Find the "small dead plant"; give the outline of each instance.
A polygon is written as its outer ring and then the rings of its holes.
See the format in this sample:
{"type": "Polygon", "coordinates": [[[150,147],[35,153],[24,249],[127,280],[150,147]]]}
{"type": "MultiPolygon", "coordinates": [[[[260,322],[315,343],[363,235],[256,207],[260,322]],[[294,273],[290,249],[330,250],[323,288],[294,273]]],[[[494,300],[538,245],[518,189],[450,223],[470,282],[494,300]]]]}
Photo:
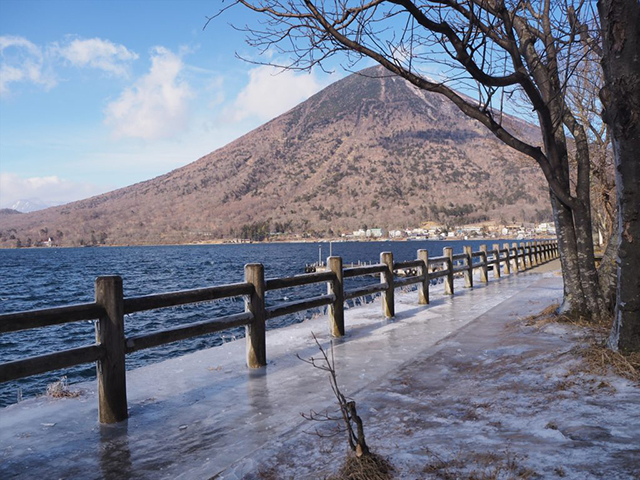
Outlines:
{"type": "Polygon", "coordinates": [[[48,384],[45,395],[51,398],[75,398],[81,396],[81,391],[74,391],[70,390],[67,377],[63,375],[58,381],[48,384]]]}
{"type": "Polygon", "coordinates": [[[359,457],[352,454],[348,455],[346,460],[337,475],[331,477],[327,480],[387,480],[392,478],[392,472],[393,468],[388,460],[372,452],[367,455],[359,457]]]}
{"type": "Polygon", "coordinates": [[[352,399],[345,396],[338,385],[335,367],[335,360],[332,342],[329,353],[324,349],[312,331],[313,338],[320,352],[320,357],[305,359],[297,355],[300,360],[320,370],[328,373],[330,385],[339,407],[338,413],[332,415],[328,411],[319,413],[312,410],[308,413],[301,413],[302,417],[310,421],[325,422],[333,422],[335,426],[334,430],[329,433],[322,432],[316,429],[315,433],[320,437],[330,437],[346,433],[349,446],[351,452],[337,475],[329,478],[336,480],[387,480],[391,478],[392,465],[384,458],[370,451],[365,439],[364,426],[361,418],[357,412],[356,402],[352,399]]]}

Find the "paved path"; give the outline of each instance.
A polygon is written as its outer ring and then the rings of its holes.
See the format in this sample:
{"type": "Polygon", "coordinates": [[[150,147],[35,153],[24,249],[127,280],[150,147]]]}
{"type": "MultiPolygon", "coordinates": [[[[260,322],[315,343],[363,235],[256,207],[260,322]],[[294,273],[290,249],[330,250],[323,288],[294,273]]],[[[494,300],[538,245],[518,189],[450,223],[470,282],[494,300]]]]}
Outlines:
{"type": "MultiPolygon", "coordinates": [[[[562,282],[558,276],[540,275],[516,294],[494,306],[434,345],[428,346],[378,381],[358,390],[347,390],[358,403],[359,414],[364,420],[369,447],[387,457],[395,467],[395,477],[403,479],[532,478],[558,478],[580,480],[640,480],[640,386],[614,375],[598,376],[585,371],[583,359],[576,352],[585,342],[584,329],[555,323],[531,326],[525,316],[538,313],[551,303],[561,298],[562,282]]],[[[317,427],[323,435],[331,433],[329,427],[308,423],[283,436],[263,451],[252,452],[225,471],[221,478],[272,479],[319,479],[333,474],[345,459],[346,441],[343,435],[321,438],[310,433],[317,427]]]]}
{"type": "MultiPolygon", "coordinates": [[[[293,459],[289,442],[303,443],[299,435],[309,426],[298,414],[309,409],[321,410],[334,404],[324,375],[298,360],[296,354],[306,358],[317,353],[309,332],[315,331],[324,345],[328,344],[326,318],[321,317],[297,325],[268,332],[267,343],[269,366],[265,369],[249,372],[244,366],[244,341],[239,341],[139,369],[127,374],[130,420],[114,426],[100,426],[97,422],[97,405],[93,384],[81,385],[85,392],[80,398],[55,400],[39,398],[0,410],[0,478],[200,478],[249,478],[284,452],[293,459]]],[[[346,317],[348,335],[334,344],[340,381],[352,396],[367,392],[368,409],[387,408],[383,385],[401,385],[409,370],[426,371],[435,358],[458,357],[456,352],[483,348],[483,341],[501,342],[497,333],[507,320],[535,313],[562,296],[561,280],[556,274],[531,271],[509,276],[469,290],[459,288],[453,298],[434,293],[430,306],[418,306],[416,291],[397,295],[397,317],[391,321],[382,319],[379,303],[348,310],[346,317]],[[463,349],[461,339],[472,340],[463,349]]],[[[290,476],[317,478],[317,473],[303,467],[302,476],[295,470],[290,476]]],[[[435,384],[446,385],[447,367],[443,367],[435,384]]],[[[315,457],[301,450],[292,448],[309,461],[315,457]]],[[[407,389],[412,390],[413,379],[405,381],[407,389]]]]}

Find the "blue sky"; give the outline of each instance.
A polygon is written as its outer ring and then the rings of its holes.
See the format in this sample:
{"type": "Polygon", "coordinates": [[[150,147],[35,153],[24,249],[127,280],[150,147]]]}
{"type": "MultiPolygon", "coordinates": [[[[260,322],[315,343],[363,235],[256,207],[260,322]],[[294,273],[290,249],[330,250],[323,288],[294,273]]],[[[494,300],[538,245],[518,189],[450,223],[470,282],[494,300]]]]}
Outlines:
{"type": "Polygon", "coordinates": [[[70,0],[0,0],[0,208],[8,207],[20,199],[37,198],[48,204],[64,203],[142,181],[190,163],[296,105],[346,73],[339,68],[330,76],[321,72],[276,74],[274,69],[243,62],[235,57],[235,52],[256,60],[257,52],[244,44],[244,35],[232,29],[227,22],[239,24],[253,21],[246,10],[234,9],[202,30],[206,16],[215,13],[220,3],[215,1],[134,0],[122,1],[70,0]]]}

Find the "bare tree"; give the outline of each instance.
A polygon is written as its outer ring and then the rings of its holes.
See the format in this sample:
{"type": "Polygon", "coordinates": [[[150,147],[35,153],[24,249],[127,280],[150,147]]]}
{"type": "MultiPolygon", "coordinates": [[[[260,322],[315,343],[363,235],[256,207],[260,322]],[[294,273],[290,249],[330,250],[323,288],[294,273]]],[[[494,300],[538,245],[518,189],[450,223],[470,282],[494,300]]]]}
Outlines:
{"type": "Polygon", "coordinates": [[[610,344],[614,348],[629,351],[640,351],[640,158],[640,3],[636,0],[599,0],[598,5],[603,35],[603,66],[605,82],[601,95],[605,108],[603,116],[612,132],[617,194],[619,242],[617,260],[617,303],[610,344]]]}
{"type": "MultiPolygon", "coordinates": [[[[602,104],[598,95],[604,84],[604,74],[600,65],[602,53],[599,43],[589,32],[596,33],[600,31],[599,24],[595,23],[590,29],[582,28],[581,32],[585,40],[575,47],[583,58],[569,81],[566,95],[569,106],[585,129],[589,144],[591,167],[591,196],[593,225],[598,234],[600,247],[604,241],[605,250],[598,272],[600,285],[607,310],[612,313],[615,306],[616,282],[616,267],[615,258],[617,254],[616,199],[613,159],[609,129],[602,119],[602,104]]],[[[570,152],[571,167],[575,171],[576,161],[575,156],[570,152]]]]}
{"type": "Polygon", "coordinates": [[[586,1],[552,0],[426,0],[419,2],[408,0],[284,0],[237,0],[227,7],[241,5],[260,14],[258,25],[237,26],[246,31],[249,44],[263,51],[275,51],[283,68],[306,69],[323,65],[332,56],[345,53],[348,66],[364,56],[373,59],[392,73],[402,77],[421,89],[443,95],[452,101],[463,113],[480,122],[504,143],[535,160],[542,170],[548,183],[560,249],[564,284],[564,299],[562,310],[601,319],[607,315],[595,267],[592,232],[590,188],[590,149],[585,127],[570,106],[566,96],[567,84],[584,58],[577,45],[591,42],[591,36],[583,35],[585,26],[592,25],[594,14],[586,1]],[[513,106],[515,98],[524,103],[535,116],[540,127],[542,149],[503,125],[500,107],[503,101],[513,106]],[[575,145],[575,189],[571,184],[567,132],[575,145]],[[436,63],[447,69],[447,81],[432,81],[429,70],[436,63]],[[476,99],[461,95],[451,87],[477,86],[476,99]]]}

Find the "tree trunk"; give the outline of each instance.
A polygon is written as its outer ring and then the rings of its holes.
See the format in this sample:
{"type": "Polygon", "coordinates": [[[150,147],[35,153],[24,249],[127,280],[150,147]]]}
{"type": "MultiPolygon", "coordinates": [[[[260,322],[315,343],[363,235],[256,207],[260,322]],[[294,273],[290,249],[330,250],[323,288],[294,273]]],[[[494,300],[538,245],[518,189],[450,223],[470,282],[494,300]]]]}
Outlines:
{"type": "Polygon", "coordinates": [[[595,258],[593,244],[592,226],[589,205],[580,204],[573,211],[574,222],[576,234],[577,252],[580,276],[586,304],[591,320],[598,321],[606,318],[607,314],[595,264],[595,258]]]}
{"type": "Polygon", "coordinates": [[[605,109],[603,117],[611,130],[614,155],[618,209],[618,225],[619,239],[617,265],[617,299],[614,322],[609,343],[612,348],[628,351],[640,351],[640,27],[640,3],[636,0],[600,0],[598,6],[603,34],[603,65],[605,84],[601,95],[605,109]]]}
{"type": "Polygon", "coordinates": [[[608,240],[598,272],[598,277],[607,312],[613,313],[615,307],[616,301],[617,269],[616,260],[617,256],[618,240],[617,236],[618,232],[618,228],[617,221],[614,220],[614,224],[610,234],[608,240]]]}
{"type": "Polygon", "coordinates": [[[585,298],[580,280],[580,271],[578,261],[575,233],[573,222],[572,212],[557,199],[551,191],[550,195],[560,255],[560,259],[562,270],[564,290],[563,301],[558,313],[586,314],[585,298]]]}

